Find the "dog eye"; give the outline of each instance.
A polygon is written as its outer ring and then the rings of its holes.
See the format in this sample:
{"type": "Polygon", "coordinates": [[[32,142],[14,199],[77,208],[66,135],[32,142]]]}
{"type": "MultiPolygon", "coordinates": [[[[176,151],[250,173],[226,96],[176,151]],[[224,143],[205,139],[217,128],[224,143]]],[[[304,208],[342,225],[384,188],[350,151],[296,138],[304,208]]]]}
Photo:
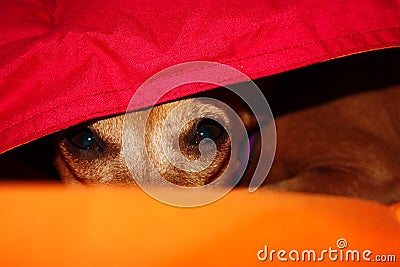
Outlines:
{"type": "Polygon", "coordinates": [[[96,150],[96,151],[100,150],[100,147],[97,142],[95,134],[88,128],[86,128],[76,133],[69,138],[70,142],[75,146],[80,149],[87,150],[96,150]]]}
{"type": "Polygon", "coordinates": [[[199,144],[202,140],[206,139],[210,139],[216,141],[222,134],[224,130],[223,126],[221,124],[214,120],[210,119],[204,119],[197,124],[195,138],[194,137],[194,142],[195,144],[199,144]]]}

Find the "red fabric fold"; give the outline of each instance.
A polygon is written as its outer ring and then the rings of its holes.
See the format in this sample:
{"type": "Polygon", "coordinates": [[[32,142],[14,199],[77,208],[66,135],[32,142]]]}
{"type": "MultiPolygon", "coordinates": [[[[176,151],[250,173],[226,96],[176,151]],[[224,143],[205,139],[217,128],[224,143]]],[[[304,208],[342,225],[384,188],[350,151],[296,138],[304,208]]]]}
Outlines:
{"type": "MultiPolygon", "coordinates": [[[[398,47],[400,43],[400,12],[397,0],[352,0],[339,2],[323,0],[230,1],[226,2],[204,1],[199,3],[191,1],[95,1],[81,0],[41,1],[37,0],[21,1],[3,1],[0,13],[0,132],[1,138],[0,153],[54,132],[90,119],[124,112],[133,94],[144,81],[162,69],[179,63],[202,60],[220,62],[238,69],[253,79],[286,71],[338,57],[360,52],[391,47],[398,47]]],[[[177,90],[163,97],[160,102],[168,101],[216,87],[215,85],[194,86],[189,90],[177,90]]],[[[148,96],[158,95],[159,91],[155,88],[148,96]]],[[[145,106],[145,98],[142,104],[134,107],[141,108],[145,106]]]]}

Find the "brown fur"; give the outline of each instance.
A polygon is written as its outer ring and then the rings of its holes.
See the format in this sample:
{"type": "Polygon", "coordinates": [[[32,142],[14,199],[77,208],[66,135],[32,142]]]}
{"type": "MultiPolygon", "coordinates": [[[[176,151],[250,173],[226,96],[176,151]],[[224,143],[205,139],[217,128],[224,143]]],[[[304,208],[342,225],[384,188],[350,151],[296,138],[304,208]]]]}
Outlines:
{"type": "Polygon", "coordinates": [[[400,86],[353,95],[304,110],[284,115],[276,120],[278,138],[275,162],[266,183],[265,188],[293,191],[322,193],[358,197],[388,203],[400,200],[400,103],[400,86]]]}
{"type": "MultiPolygon", "coordinates": [[[[321,193],[351,196],[375,200],[386,203],[390,203],[400,199],[400,167],[399,163],[400,147],[400,86],[383,90],[372,91],[346,97],[314,107],[284,115],[276,119],[278,137],[277,150],[274,165],[264,185],[265,188],[292,191],[321,193]]],[[[62,178],[67,182],[82,183],[133,184],[132,176],[128,170],[121,152],[122,126],[125,114],[96,121],[88,126],[101,138],[106,147],[105,152],[78,151],[69,144],[66,137],[61,138],[56,159],[56,165],[62,178]]],[[[206,184],[220,175],[225,169],[230,153],[229,138],[220,146],[217,156],[210,167],[199,173],[183,171],[171,165],[165,157],[160,143],[163,138],[174,138],[179,129],[173,129],[173,125],[169,125],[171,135],[161,135],[161,124],[171,109],[184,102],[194,106],[195,99],[186,99],[157,106],[151,112],[147,126],[148,130],[145,142],[149,149],[148,157],[144,152],[144,144],[136,143],[131,148],[138,164],[146,162],[145,157],[149,158],[163,176],[168,180],[181,186],[197,186],[206,184]]],[[[142,122],[142,111],[127,114],[134,117],[136,121],[142,122]]],[[[138,175],[150,175],[146,170],[152,166],[140,166],[138,175]]],[[[206,106],[204,112],[220,112],[216,107],[206,106]]],[[[186,116],[191,110],[182,110],[181,116],[186,116]]],[[[253,124],[253,119],[247,119],[247,127],[253,124]]],[[[183,146],[183,154],[188,153],[188,148],[183,146]]],[[[194,157],[196,153],[190,152],[189,158],[194,157]]],[[[182,118],[176,117],[176,126],[182,118]]],[[[250,116],[242,110],[243,117],[250,116]]],[[[131,137],[135,139],[134,129],[131,137]]],[[[189,126],[182,131],[189,131],[189,126]]]]}

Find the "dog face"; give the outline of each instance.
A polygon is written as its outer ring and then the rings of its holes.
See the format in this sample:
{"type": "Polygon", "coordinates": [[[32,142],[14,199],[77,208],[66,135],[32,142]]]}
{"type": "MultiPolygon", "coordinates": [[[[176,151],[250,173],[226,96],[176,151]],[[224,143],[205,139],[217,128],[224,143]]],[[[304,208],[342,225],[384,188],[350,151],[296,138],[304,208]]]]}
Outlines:
{"type": "MultiPolygon", "coordinates": [[[[155,170],[165,179],[177,185],[190,187],[205,185],[219,178],[223,172],[226,178],[233,173],[224,173],[229,162],[234,160],[234,171],[245,167],[241,158],[231,158],[232,146],[231,139],[226,129],[231,125],[243,123],[250,132],[254,132],[256,122],[250,111],[233,96],[226,97],[226,91],[223,97],[239,115],[240,121],[233,117],[221,106],[200,98],[194,98],[184,99],[156,106],[150,110],[143,110],[103,119],[75,127],[58,134],[55,164],[63,180],[70,183],[87,184],[135,184],[135,178],[139,177],[147,179],[147,183],[154,183],[155,170]],[[128,140],[129,145],[123,146],[122,136],[125,126],[125,136],[128,140]],[[134,167],[129,170],[127,160],[136,163],[134,167]],[[173,147],[174,142],[178,145],[173,149],[167,149],[173,147]],[[200,157],[205,163],[201,166],[200,157]],[[182,163],[178,161],[185,159],[182,163]]],[[[220,95],[213,98],[221,98],[220,95]]]]}

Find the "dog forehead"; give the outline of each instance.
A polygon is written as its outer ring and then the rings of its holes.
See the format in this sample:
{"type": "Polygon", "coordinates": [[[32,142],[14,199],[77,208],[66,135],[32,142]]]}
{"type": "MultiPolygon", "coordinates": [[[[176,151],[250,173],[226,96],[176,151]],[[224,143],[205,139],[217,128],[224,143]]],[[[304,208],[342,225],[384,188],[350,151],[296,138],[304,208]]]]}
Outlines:
{"type": "Polygon", "coordinates": [[[120,144],[122,143],[123,130],[127,132],[129,136],[134,137],[142,133],[145,129],[149,131],[162,130],[174,135],[185,128],[189,123],[202,118],[209,118],[214,119],[226,124],[230,121],[222,106],[202,98],[189,98],[174,101],[155,106],[149,109],[131,112],[99,120],[93,123],[90,127],[97,135],[105,141],[120,144]]]}
{"type": "Polygon", "coordinates": [[[173,133],[182,130],[197,121],[206,118],[208,118],[216,120],[223,124],[229,123],[229,118],[227,110],[229,108],[226,104],[214,99],[202,97],[195,97],[171,102],[159,105],[151,110],[146,123],[147,127],[151,129],[165,127],[173,133]]]}

